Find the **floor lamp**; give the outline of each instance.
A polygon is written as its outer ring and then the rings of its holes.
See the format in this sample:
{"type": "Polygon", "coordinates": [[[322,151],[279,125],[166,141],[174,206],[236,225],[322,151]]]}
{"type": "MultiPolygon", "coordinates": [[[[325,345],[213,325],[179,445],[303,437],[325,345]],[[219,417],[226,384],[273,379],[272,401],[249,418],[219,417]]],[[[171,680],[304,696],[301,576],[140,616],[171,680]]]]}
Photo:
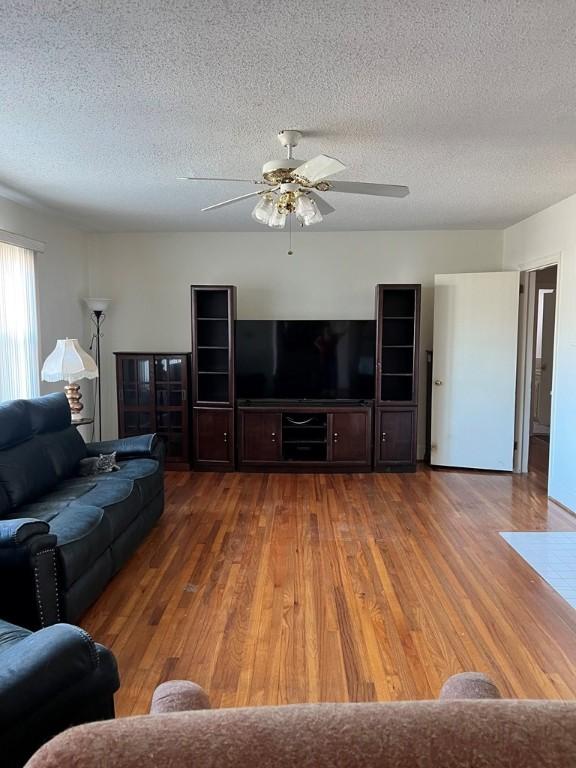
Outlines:
{"type": "MultiPolygon", "coordinates": [[[[86,298],[84,300],[90,311],[91,315],[91,319],[95,327],[92,337],[89,349],[92,350],[95,342],[96,346],[96,361],[99,371],[101,371],[101,327],[106,317],[106,311],[110,303],[109,299],[86,298]]],[[[100,375],[97,381],[97,400],[98,426],[98,438],[102,441],[102,421],[101,398],[101,384],[102,376],[100,375]]]]}

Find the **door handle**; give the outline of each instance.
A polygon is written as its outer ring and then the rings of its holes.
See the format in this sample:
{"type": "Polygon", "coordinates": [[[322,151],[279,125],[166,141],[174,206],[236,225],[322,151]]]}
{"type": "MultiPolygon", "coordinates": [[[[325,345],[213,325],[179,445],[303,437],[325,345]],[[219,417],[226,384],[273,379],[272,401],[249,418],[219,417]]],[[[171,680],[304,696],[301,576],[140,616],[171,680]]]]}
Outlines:
{"type": "Polygon", "coordinates": [[[434,383],[437,386],[439,386],[443,385],[443,381],[439,379],[436,379],[435,378],[434,383]]]}
{"type": "Polygon", "coordinates": [[[276,434],[274,431],[271,435],[272,443],[276,443],[276,434]]]}
{"type": "Polygon", "coordinates": [[[228,441],[228,434],[229,433],[225,432],[223,434],[224,443],[227,443],[228,441]]]}
{"type": "Polygon", "coordinates": [[[333,440],[334,442],[338,442],[339,437],[339,433],[338,432],[334,432],[333,435],[333,440]]]}
{"type": "Polygon", "coordinates": [[[387,434],[386,432],[382,432],[381,435],[381,442],[387,442],[387,434]]]}

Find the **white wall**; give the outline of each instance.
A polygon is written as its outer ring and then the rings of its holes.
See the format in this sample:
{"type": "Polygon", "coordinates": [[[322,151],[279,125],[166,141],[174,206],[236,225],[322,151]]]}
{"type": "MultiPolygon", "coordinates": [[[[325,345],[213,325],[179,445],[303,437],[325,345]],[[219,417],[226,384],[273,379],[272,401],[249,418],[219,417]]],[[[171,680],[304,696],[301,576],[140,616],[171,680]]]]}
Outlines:
{"type": "MultiPolygon", "coordinates": [[[[295,233],[293,241],[294,256],[287,256],[288,236],[284,233],[209,233],[93,235],[93,254],[90,266],[90,295],[111,298],[114,302],[108,314],[103,338],[104,429],[107,436],[116,435],[116,414],[113,357],[113,351],[190,351],[190,283],[235,284],[238,288],[238,318],[246,319],[365,319],[374,317],[374,286],[380,282],[422,283],[422,354],[420,398],[424,404],[425,350],[432,348],[433,278],[435,273],[500,270],[502,236],[497,231],[413,231],[401,232],[295,233]]],[[[420,412],[420,456],[423,452],[424,406],[420,412]]]]}
{"type": "MultiPolygon", "coordinates": [[[[54,347],[57,339],[67,337],[78,338],[85,344],[88,331],[87,314],[81,303],[81,298],[88,295],[88,248],[90,244],[86,234],[58,216],[47,211],[31,208],[4,198],[0,196],[0,229],[46,243],[45,252],[37,254],[36,265],[40,358],[40,364],[54,347]]],[[[62,384],[41,384],[42,393],[61,390],[62,384]]],[[[82,386],[85,399],[88,403],[90,385],[85,381],[82,386]]]]}
{"type": "Polygon", "coordinates": [[[556,355],[554,367],[549,486],[549,495],[576,512],[576,285],[576,195],[567,199],[505,230],[503,245],[503,264],[505,269],[529,269],[547,262],[559,261],[557,294],[556,355]]]}

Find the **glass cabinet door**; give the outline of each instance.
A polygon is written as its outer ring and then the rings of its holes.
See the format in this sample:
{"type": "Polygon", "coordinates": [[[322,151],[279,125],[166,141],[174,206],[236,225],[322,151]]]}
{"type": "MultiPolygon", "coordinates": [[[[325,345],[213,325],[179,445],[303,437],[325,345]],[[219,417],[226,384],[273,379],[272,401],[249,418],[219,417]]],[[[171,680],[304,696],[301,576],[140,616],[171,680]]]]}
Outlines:
{"type": "Polygon", "coordinates": [[[165,443],[167,459],[175,461],[179,460],[183,461],[187,460],[188,441],[187,432],[188,409],[187,396],[187,359],[182,356],[155,356],[154,360],[155,372],[155,390],[156,430],[165,443]]]}
{"type": "Polygon", "coordinates": [[[119,428],[120,436],[146,434],[155,430],[155,420],[153,390],[154,386],[153,358],[149,356],[129,355],[118,356],[117,364],[118,372],[118,390],[119,428]]]}

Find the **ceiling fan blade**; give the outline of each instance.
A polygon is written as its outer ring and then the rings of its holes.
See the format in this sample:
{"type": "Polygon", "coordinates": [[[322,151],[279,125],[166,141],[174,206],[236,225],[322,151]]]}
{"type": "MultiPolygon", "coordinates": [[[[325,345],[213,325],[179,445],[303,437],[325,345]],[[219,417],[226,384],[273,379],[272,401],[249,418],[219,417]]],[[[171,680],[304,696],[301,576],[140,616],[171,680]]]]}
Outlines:
{"type": "Polygon", "coordinates": [[[264,194],[263,190],[246,194],[211,205],[201,209],[202,212],[208,211],[214,209],[226,206],[247,198],[258,196],[264,194]]]}
{"type": "Polygon", "coordinates": [[[338,160],[326,155],[321,154],[307,161],[292,171],[292,177],[303,179],[311,184],[314,184],[326,178],[342,171],[347,167],[338,160]]]}
{"type": "Polygon", "coordinates": [[[316,192],[312,191],[307,193],[308,197],[312,198],[315,202],[320,213],[325,216],[335,211],[336,210],[319,195],[316,192]]]}
{"type": "Polygon", "coordinates": [[[177,177],[177,180],[205,181],[214,181],[239,182],[257,184],[264,184],[265,182],[260,180],[244,179],[230,178],[208,177],[197,177],[177,177]]]}
{"type": "Polygon", "coordinates": [[[372,183],[339,181],[333,182],[328,182],[331,191],[368,195],[402,198],[409,194],[409,188],[405,186],[372,183]]]}

